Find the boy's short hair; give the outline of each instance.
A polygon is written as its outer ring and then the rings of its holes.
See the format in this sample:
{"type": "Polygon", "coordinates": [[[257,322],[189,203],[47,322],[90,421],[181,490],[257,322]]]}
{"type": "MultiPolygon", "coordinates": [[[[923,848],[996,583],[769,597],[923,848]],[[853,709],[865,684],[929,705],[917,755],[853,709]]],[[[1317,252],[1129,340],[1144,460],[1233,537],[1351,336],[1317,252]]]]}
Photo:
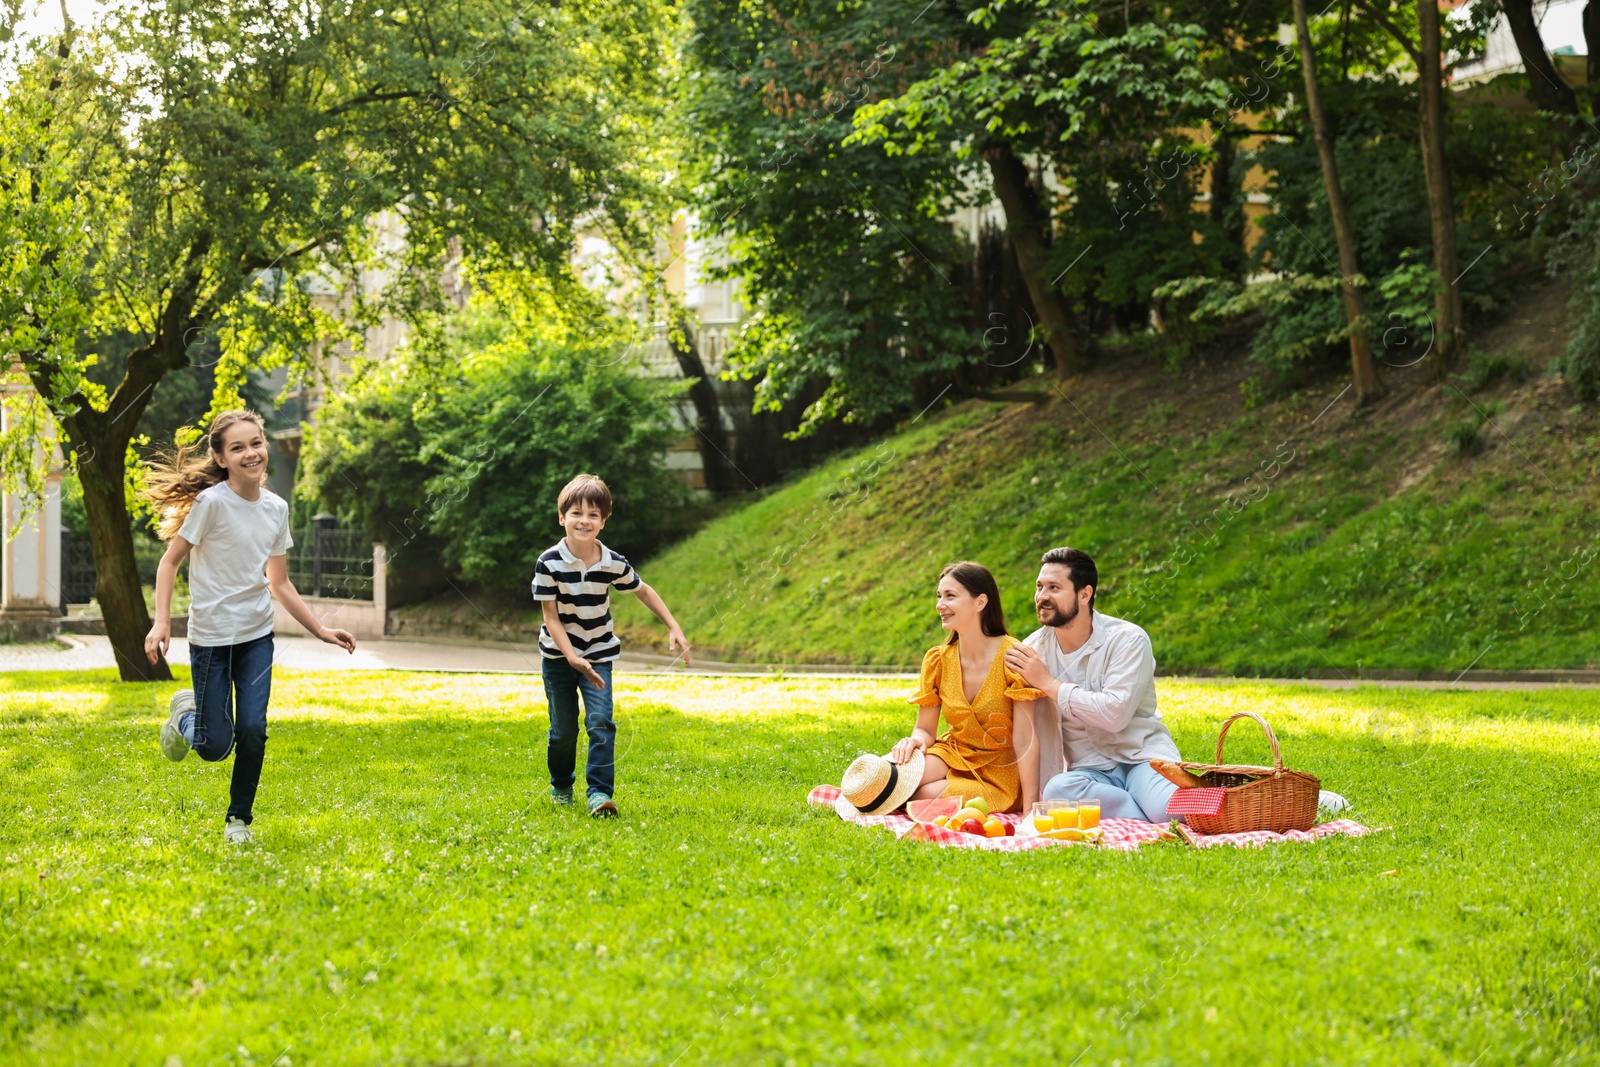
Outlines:
{"type": "Polygon", "coordinates": [[[558,515],[565,515],[572,506],[579,504],[591,504],[599,510],[603,519],[609,519],[613,505],[611,493],[605,482],[596,475],[584,473],[574,477],[561,491],[558,498],[558,515]]]}

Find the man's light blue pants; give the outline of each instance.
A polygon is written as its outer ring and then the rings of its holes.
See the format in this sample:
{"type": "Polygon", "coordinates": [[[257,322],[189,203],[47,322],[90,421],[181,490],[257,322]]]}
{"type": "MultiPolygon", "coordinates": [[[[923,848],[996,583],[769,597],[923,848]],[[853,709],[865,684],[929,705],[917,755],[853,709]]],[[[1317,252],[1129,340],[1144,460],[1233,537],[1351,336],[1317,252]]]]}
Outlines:
{"type": "Polygon", "coordinates": [[[1167,806],[1176,790],[1176,785],[1155,771],[1146,763],[1117,764],[1111,770],[1081,769],[1068,771],[1050,778],[1042,792],[1042,800],[1068,800],[1099,799],[1102,818],[1123,818],[1165,823],[1176,817],[1167,814],[1167,806]]]}

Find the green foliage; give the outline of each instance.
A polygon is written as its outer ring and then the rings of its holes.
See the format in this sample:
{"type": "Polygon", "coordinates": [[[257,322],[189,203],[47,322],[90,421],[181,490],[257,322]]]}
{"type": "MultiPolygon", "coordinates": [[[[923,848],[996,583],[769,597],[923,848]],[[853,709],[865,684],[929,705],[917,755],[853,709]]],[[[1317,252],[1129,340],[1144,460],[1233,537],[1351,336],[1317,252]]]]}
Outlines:
{"type": "MultiPolygon", "coordinates": [[[[1432,269],[1428,203],[1416,133],[1415,87],[1383,79],[1324,84],[1327,111],[1362,274],[1373,282],[1365,297],[1369,341],[1376,359],[1391,366],[1411,366],[1433,346],[1434,289],[1441,284],[1432,269]]],[[[1265,322],[1252,347],[1252,356],[1268,368],[1288,372],[1307,363],[1340,361],[1348,329],[1339,291],[1336,246],[1318,156],[1299,110],[1284,117],[1297,136],[1261,147],[1253,159],[1270,172],[1274,211],[1261,219],[1263,237],[1255,251],[1258,266],[1291,281],[1314,279],[1320,283],[1280,292],[1287,299],[1265,298],[1259,303],[1265,322]]],[[[1479,205],[1522,172],[1532,135],[1476,108],[1456,107],[1449,142],[1453,184],[1458,199],[1479,205]]],[[[1465,306],[1481,315],[1497,305],[1502,254],[1490,246],[1496,243],[1492,217],[1461,223],[1457,236],[1465,306]]]]}
{"type": "Polygon", "coordinates": [[[624,552],[638,555],[658,545],[684,495],[682,487],[662,468],[660,455],[678,435],[671,401],[681,386],[646,377],[616,350],[527,338],[494,312],[471,312],[448,336],[449,363],[430,367],[408,352],[374,367],[320,412],[303,453],[301,493],[347,510],[398,554],[419,537],[438,545],[446,563],[465,579],[512,588],[529,581],[536,556],[561,535],[554,519],[557,493],[572,476],[588,470],[605,478],[617,505],[602,539],[624,552]]]}
{"type": "Polygon", "coordinates": [[[87,516],[84,509],[81,485],[75,475],[69,474],[62,480],[61,497],[61,528],[80,539],[88,536],[89,529],[87,516]]]}
{"type": "Polygon", "coordinates": [[[1459,456],[1475,455],[1483,450],[1483,443],[1480,432],[1484,420],[1474,417],[1470,417],[1449,423],[1444,430],[1444,436],[1448,449],[1459,456]]]}
{"type": "MultiPolygon", "coordinates": [[[[1227,100],[1228,86],[1205,70],[1200,62],[1208,48],[1204,26],[1155,19],[1122,26],[1118,37],[1115,23],[1091,0],[996,0],[969,13],[968,21],[993,35],[984,48],[937,70],[898,96],[866,107],[857,118],[861,141],[885,141],[892,154],[938,151],[952,134],[959,139],[959,150],[970,157],[990,138],[1036,145],[1053,155],[1065,146],[1090,144],[1114,127],[1120,132],[1151,131],[1173,114],[1203,114],[1227,100]],[[1115,98],[1123,107],[1110,115],[1104,105],[1115,98]]],[[[1128,145],[1114,145],[1110,150],[1127,151],[1128,145]]]]}
{"type": "MultiPolygon", "coordinates": [[[[861,109],[854,141],[880,143],[897,159],[953,151],[978,186],[989,182],[980,160],[984,148],[1003,143],[1019,156],[1049,165],[1065,187],[1056,195],[1037,187],[1055,221],[1055,237],[1045,271],[1078,308],[1093,332],[1143,327],[1154,287],[1171,277],[1221,270],[1229,263],[1212,222],[1194,212],[1195,166],[1213,157],[1211,146],[1173,133],[1176,128],[1232,118],[1231,79],[1256,75],[1252,47],[1230,56],[1213,45],[1200,7],[1142,11],[1132,21],[1126,7],[1087,0],[998,0],[970,12],[961,57],[933,71],[898,94],[861,109]]],[[[1248,14],[1235,27],[1248,37],[1248,14]]]]}
{"type": "Polygon", "coordinates": [[[725,240],[728,260],[713,273],[740,281],[740,299],[751,311],[727,357],[740,375],[755,380],[757,409],[804,404],[803,433],[832,418],[870,423],[908,407],[916,380],[979,357],[977,342],[964,328],[965,309],[952,282],[968,251],[943,217],[963,193],[953,159],[937,153],[890,161],[879,148],[847,142],[856,108],[918,76],[940,58],[950,19],[944,9],[894,0],[823,7],[797,1],[759,7],[726,0],[693,0],[688,9],[700,31],[690,45],[696,74],[685,83],[687,114],[704,161],[697,201],[701,233],[725,240]]]}
{"type": "Polygon", "coordinates": [[[1587,141],[1561,169],[1563,177],[1546,172],[1549,187],[1543,194],[1550,199],[1560,198],[1560,207],[1540,222],[1545,230],[1555,231],[1546,264],[1551,274],[1565,279],[1571,286],[1570,319],[1571,334],[1565,352],[1551,367],[1565,379],[1574,396],[1581,400],[1600,401],[1600,202],[1594,199],[1593,192],[1600,184],[1594,176],[1595,146],[1587,141]],[[1574,162],[1588,165],[1572,167],[1574,162]]]}
{"type": "MultiPolygon", "coordinates": [[[[30,385],[44,394],[7,400],[8,416],[0,440],[0,484],[21,503],[20,523],[43,503],[48,472],[59,433],[48,400],[57,392],[78,392],[103,400],[106,392],[84,378],[85,365],[76,352],[78,336],[91,317],[80,281],[93,260],[88,226],[91,215],[84,203],[84,174],[68,162],[75,121],[94,108],[83,86],[61,79],[57,62],[45,58],[21,65],[0,100],[0,249],[0,368],[0,382],[9,394],[15,386],[30,385]]],[[[0,63],[14,59],[15,47],[5,40],[0,63]]],[[[11,536],[13,516],[6,517],[0,535],[11,536]]]]}
{"type": "Polygon", "coordinates": [[[1453,377],[1470,393],[1475,393],[1501,381],[1519,384],[1526,381],[1533,374],[1526,357],[1508,353],[1488,353],[1475,349],[1470,352],[1466,371],[1453,377]]]}
{"type": "Polygon", "coordinates": [[[1444,434],[1447,445],[1452,452],[1459,456],[1475,455],[1483,451],[1485,444],[1482,435],[1483,427],[1503,410],[1503,403],[1496,401],[1486,407],[1468,403],[1472,410],[1468,415],[1445,426],[1444,434]]]}
{"type": "MultiPolygon", "coordinates": [[[[541,751],[548,720],[536,676],[275,671],[272,730],[251,847],[233,850],[220,841],[229,766],[165,762],[153,753],[158,709],[180,685],[115,685],[107,672],[0,674],[0,920],[0,1057],[41,1067],[95,1063],[494,1064],[883,1064],[902,1048],[914,1063],[1064,1064],[1089,1047],[1081,1063],[1490,1064],[1581,1062],[1600,1039],[1587,960],[1600,950],[1592,892],[1593,825],[1573,808],[1600,789],[1594,756],[1600,697],[1583,688],[1480,692],[1159,681],[1160,709],[1185,756],[1207,759],[1222,719],[1247,708],[1273,723],[1288,765],[1317,773],[1377,835],[1241,850],[1153,844],[1125,856],[1072,845],[1012,855],[903,842],[803,802],[863,751],[884,752],[911,727],[910,680],[618,677],[620,820],[600,822],[547,804],[541,751]],[[960,984],[982,991],[961,1005],[940,990],[960,984]],[[1494,802],[1470,803],[1489,773],[1494,802]],[[920,958],[950,977],[931,984],[920,958]]],[[[1242,764],[1270,760],[1265,742],[1236,725],[1227,751],[1242,764]]]]}
{"type": "MultiPolygon", "coordinates": [[[[657,1],[519,5],[490,0],[399,9],[366,0],[307,18],[286,17],[277,4],[201,2],[114,5],[54,40],[7,38],[3,62],[17,71],[0,100],[0,244],[13,251],[0,268],[0,363],[24,368],[74,460],[120,461],[152,397],[192,409],[192,400],[157,392],[162,377],[204,362],[208,406],[238,404],[251,368],[288,367],[296,379],[318,374],[320,353],[342,338],[357,342],[383,306],[416,321],[443,306],[441,266],[464,249],[471,271],[508,274],[552,287],[576,288],[568,258],[579,226],[602,231],[626,258],[653,253],[654,227],[670,194],[670,147],[648,129],[663,110],[677,15],[657,1]],[[380,231],[397,223],[402,244],[380,231]]],[[[0,445],[6,477],[38,480],[39,462],[27,451],[0,445]]]]}

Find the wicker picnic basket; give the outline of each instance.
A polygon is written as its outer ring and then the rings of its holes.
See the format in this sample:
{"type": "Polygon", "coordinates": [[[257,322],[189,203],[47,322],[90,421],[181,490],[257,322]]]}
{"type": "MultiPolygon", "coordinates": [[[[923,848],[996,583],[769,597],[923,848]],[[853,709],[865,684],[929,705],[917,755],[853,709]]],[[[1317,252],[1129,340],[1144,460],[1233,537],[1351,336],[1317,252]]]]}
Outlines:
{"type": "Polygon", "coordinates": [[[1178,765],[1202,779],[1204,786],[1225,786],[1227,794],[1217,815],[1188,815],[1186,823],[1200,833],[1209,834],[1263,831],[1310,830],[1316,818],[1321,781],[1315,775],[1284,768],[1279,742],[1269,724],[1260,716],[1250,712],[1242,712],[1232,716],[1223,723],[1218,736],[1215,765],[1183,762],[1178,765]],[[1256,720],[1271,746],[1273,766],[1268,767],[1223,764],[1225,738],[1232,723],[1246,717],[1256,720]]]}

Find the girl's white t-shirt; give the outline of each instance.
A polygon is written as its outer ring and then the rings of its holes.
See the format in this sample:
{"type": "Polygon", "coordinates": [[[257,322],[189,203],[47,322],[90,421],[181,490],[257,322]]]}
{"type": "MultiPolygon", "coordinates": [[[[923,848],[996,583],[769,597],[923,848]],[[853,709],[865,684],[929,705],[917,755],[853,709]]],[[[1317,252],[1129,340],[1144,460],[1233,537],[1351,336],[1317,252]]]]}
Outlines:
{"type": "Polygon", "coordinates": [[[274,614],[265,568],[269,557],[284,555],[293,543],[289,526],[289,507],[282,498],[264,488],[255,502],[243,499],[223,481],[199,493],[177,535],[194,545],[188,557],[191,604],[188,621],[188,641],[206,647],[234,645],[265,636],[274,630],[274,614]]]}

